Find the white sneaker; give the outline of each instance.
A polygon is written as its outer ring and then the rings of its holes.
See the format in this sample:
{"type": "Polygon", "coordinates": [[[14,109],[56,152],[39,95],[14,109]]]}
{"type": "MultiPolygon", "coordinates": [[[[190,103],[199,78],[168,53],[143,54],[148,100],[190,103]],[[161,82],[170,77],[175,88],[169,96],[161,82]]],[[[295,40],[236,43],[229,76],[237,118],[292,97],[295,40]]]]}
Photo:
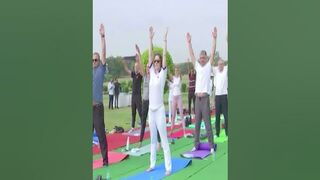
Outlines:
{"type": "Polygon", "coordinates": [[[210,153],[213,154],[215,153],[214,148],[211,148],[210,153]]]}

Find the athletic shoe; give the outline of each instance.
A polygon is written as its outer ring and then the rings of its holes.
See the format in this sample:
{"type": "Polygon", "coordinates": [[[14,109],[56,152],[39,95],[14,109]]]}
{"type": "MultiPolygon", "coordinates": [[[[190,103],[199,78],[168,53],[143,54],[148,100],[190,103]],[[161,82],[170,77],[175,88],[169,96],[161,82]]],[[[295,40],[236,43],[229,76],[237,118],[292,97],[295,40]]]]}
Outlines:
{"type": "Polygon", "coordinates": [[[197,150],[196,147],[193,147],[191,151],[196,151],[197,150]]]}

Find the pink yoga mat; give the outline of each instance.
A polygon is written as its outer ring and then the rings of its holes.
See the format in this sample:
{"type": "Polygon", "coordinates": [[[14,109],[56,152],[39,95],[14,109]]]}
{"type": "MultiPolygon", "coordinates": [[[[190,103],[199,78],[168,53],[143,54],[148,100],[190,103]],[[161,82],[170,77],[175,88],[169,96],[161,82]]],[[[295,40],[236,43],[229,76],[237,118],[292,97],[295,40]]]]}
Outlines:
{"type": "MultiPolygon", "coordinates": [[[[180,130],[176,132],[175,132],[168,137],[170,138],[179,138],[183,137],[183,129],[180,130]]],[[[187,129],[185,130],[185,134],[192,134],[193,132],[193,130],[187,129]]]]}
{"type": "MultiPolygon", "coordinates": [[[[112,164],[117,163],[123,160],[129,156],[126,154],[115,152],[108,152],[108,157],[109,165],[112,164]]],[[[93,161],[93,169],[100,168],[103,166],[103,161],[101,157],[100,159],[96,160],[93,161]]]]}

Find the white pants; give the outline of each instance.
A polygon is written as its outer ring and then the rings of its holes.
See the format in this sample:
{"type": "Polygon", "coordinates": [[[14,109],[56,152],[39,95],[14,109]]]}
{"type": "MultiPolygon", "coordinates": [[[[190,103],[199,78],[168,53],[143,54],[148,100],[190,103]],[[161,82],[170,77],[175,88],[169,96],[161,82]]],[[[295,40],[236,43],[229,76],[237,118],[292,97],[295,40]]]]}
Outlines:
{"type": "Polygon", "coordinates": [[[171,112],[172,114],[171,110],[172,102],[170,98],[168,98],[168,103],[169,117],[169,122],[171,122],[171,115],[172,117],[171,112]]]}
{"type": "Polygon", "coordinates": [[[171,171],[172,168],[171,163],[171,156],[170,149],[167,136],[166,125],[165,112],[165,108],[163,104],[161,107],[156,110],[153,110],[149,109],[149,124],[151,141],[150,164],[150,168],[154,168],[156,163],[157,140],[157,128],[158,130],[160,135],[161,141],[161,145],[163,149],[164,155],[165,165],[166,171],[171,171]]]}

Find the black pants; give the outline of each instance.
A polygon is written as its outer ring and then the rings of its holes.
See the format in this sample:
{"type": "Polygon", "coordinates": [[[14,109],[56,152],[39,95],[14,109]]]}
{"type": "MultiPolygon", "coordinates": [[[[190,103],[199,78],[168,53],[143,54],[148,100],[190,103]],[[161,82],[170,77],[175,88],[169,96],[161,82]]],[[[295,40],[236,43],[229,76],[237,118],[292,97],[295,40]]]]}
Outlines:
{"type": "Polygon", "coordinates": [[[93,130],[94,128],[98,136],[100,147],[101,154],[103,159],[103,165],[108,165],[107,145],[107,141],[105,132],[104,115],[104,107],[102,103],[101,104],[95,105],[93,107],[93,130]]]}
{"type": "Polygon", "coordinates": [[[216,116],[216,121],[215,125],[216,129],[216,134],[219,138],[220,130],[220,115],[222,114],[224,115],[225,127],[225,132],[227,136],[228,134],[228,100],[227,95],[217,95],[219,96],[215,96],[215,100],[216,116]]]}
{"type": "Polygon", "coordinates": [[[119,108],[118,103],[119,94],[116,93],[115,96],[115,108],[119,108]]]}
{"type": "Polygon", "coordinates": [[[194,92],[189,92],[188,97],[188,110],[190,116],[193,109],[194,112],[195,110],[195,96],[194,92]],[[191,111],[191,104],[193,101],[193,108],[191,111]]]}
{"type": "MultiPolygon", "coordinates": [[[[149,104],[149,100],[143,100],[142,103],[142,114],[141,125],[140,138],[140,142],[144,141],[143,140],[144,134],[145,133],[146,121],[148,116],[149,104]]],[[[158,142],[160,142],[160,136],[158,131],[157,129],[158,142]]]]}
{"type": "Polygon", "coordinates": [[[109,95],[109,109],[113,109],[113,101],[114,95],[109,95]]]}
{"type": "Polygon", "coordinates": [[[132,122],[131,127],[133,128],[135,127],[136,115],[136,110],[138,110],[138,113],[141,120],[142,120],[142,107],[141,96],[134,95],[133,94],[131,103],[132,111],[132,122]]]}

